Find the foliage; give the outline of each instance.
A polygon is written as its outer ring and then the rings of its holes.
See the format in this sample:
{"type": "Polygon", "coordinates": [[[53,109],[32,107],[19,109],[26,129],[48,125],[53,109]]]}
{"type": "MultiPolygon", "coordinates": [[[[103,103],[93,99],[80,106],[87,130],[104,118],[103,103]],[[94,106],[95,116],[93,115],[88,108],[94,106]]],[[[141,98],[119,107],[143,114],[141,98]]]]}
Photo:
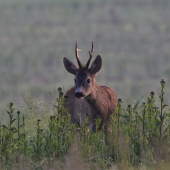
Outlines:
{"type": "Polygon", "coordinates": [[[1,125],[0,130],[0,142],[1,158],[1,162],[2,166],[7,168],[11,166],[11,162],[14,161],[14,156],[11,160],[11,154],[16,156],[22,154],[25,156],[29,156],[34,162],[42,162],[46,157],[48,161],[56,158],[60,158],[66,156],[69,149],[73,140],[75,135],[76,127],[74,124],[70,124],[70,116],[67,112],[65,106],[67,101],[67,97],[63,97],[63,92],[59,88],[59,96],[56,100],[54,106],[58,112],[48,118],[48,122],[45,128],[41,128],[41,120],[37,119],[36,124],[33,128],[35,132],[29,136],[27,132],[21,133],[21,127],[25,128],[25,120],[23,115],[23,122],[21,125],[20,120],[21,120],[20,111],[17,112],[17,117],[14,113],[13,103],[9,103],[9,111],[7,111],[10,119],[8,126],[1,125]],[[13,126],[13,122],[17,121],[17,127],[13,126]],[[18,119],[12,119],[15,115],[18,119]]]}
{"type": "Polygon", "coordinates": [[[79,149],[78,153],[84,162],[88,163],[89,167],[93,169],[95,164],[101,169],[111,169],[115,167],[118,169],[144,167],[147,169],[151,169],[155,167],[155,165],[162,166],[169,162],[170,157],[169,148],[170,139],[169,138],[170,134],[169,130],[170,126],[170,118],[169,109],[165,109],[168,105],[164,103],[164,95],[165,81],[161,79],[161,92],[159,95],[161,106],[159,109],[155,103],[155,93],[151,92],[147,102],[142,102],[141,106],[140,104],[141,99],[134,104],[129,104],[126,109],[122,108],[122,100],[118,98],[118,103],[116,111],[116,115],[110,114],[110,127],[113,132],[104,134],[104,129],[99,130],[100,118],[96,119],[96,132],[90,133],[89,130],[88,115],[85,120],[79,127],[75,124],[70,124],[70,117],[65,106],[69,97],[63,95],[62,89],[58,87],[58,96],[53,104],[53,115],[49,116],[43,128],[41,122],[44,120],[35,119],[36,123],[31,132],[27,131],[28,127],[26,127],[24,113],[22,116],[19,110],[15,115],[15,111],[13,103],[9,103],[9,110],[6,111],[9,116],[9,121],[8,125],[0,125],[0,161],[3,169],[8,169],[15,165],[18,161],[20,156],[22,155],[22,162],[19,167],[29,166],[31,168],[36,169],[35,167],[42,169],[56,160],[63,162],[65,162],[70,153],[71,149],[75,142],[79,149]],[[25,165],[28,158],[31,160],[29,165],[25,165]],[[162,165],[162,160],[166,163],[162,165]]]}

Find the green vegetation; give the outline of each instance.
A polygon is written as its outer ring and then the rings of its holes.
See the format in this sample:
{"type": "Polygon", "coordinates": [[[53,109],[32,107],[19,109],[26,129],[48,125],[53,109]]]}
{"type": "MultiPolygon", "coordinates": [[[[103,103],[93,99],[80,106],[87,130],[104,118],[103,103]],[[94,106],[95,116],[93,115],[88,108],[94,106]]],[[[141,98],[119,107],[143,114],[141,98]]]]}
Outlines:
{"type": "MultiPolygon", "coordinates": [[[[68,169],[68,158],[72,151],[77,148],[72,159],[79,157],[80,160],[79,165],[81,167],[74,167],[74,169],[80,169],[86,166],[86,169],[115,169],[120,170],[129,169],[155,169],[168,168],[170,159],[170,145],[169,147],[170,139],[170,110],[164,100],[164,94],[165,82],[162,78],[161,83],[161,91],[159,95],[161,108],[158,108],[155,103],[155,93],[151,92],[147,102],[141,102],[141,99],[134,104],[129,104],[125,110],[122,106],[122,100],[118,98],[118,103],[116,111],[116,115],[111,114],[110,123],[111,133],[107,134],[104,133],[104,129],[98,130],[101,119],[99,117],[96,121],[96,132],[92,133],[88,132],[89,130],[88,115],[85,120],[85,121],[82,125],[70,124],[70,116],[65,108],[68,98],[64,96],[61,88],[58,88],[58,96],[53,104],[53,114],[48,116],[42,116],[41,120],[36,118],[34,110],[33,112],[33,118],[31,115],[32,126],[25,117],[25,112],[15,111],[13,103],[9,103],[9,110],[6,111],[9,117],[9,121],[8,125],[0,125],[0,163],[2,169],[20,169],[24,168],[35,169],[46,169],[47,167],[56,168],[54,165],[57,161],[57,169],[68,169]],[[105,143],[106,139],[108,144],[105,143]]],[[[32,99],[28,102],[33,106],[32,99]]],[[[37,104],[34,100],[34,105],[38,105],[37,104]]]]}

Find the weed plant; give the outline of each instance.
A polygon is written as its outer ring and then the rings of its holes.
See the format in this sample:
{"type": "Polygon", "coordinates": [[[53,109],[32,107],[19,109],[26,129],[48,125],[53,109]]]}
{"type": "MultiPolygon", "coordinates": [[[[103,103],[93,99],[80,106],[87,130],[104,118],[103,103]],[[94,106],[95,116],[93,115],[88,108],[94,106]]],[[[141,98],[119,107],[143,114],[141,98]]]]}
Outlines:
{"type": "Polygon", "coordinates": [[[9,169],[19,162],[19,158],[23,160],[18,164],[20,168],[27,166],[26,159],[30,159],[30,169],[37,169],[38,164],[38,169],[42,169],[56,160],[64,162],[70,153],[73,144],[78,147],[78,153],[84,162],[88,163],[93,170],[94,165],[102,169],[111,169],[115,167],[118,169],[127,169],[141,167],[145,167],[145,169],[153,169],[157,166],[166,166],[170,159],[169,147],[170,139],[169,140],[170,117],[168,105],[164,101],[164,95],[165,81],[161,79],[161,92],[159,93],[160,107],[159,109],[155,103],[155,93],[151,92],[146,102],[141,103],[141,99],[134,104],[129,104],[126,109],[122,107],[122,100],[118,99],[116,114],[110,114],[110,127],[112,132],[108,134],[104,134],[104,127],[99,131],[100,117],[96,121],[96,132],[90,133],[89,130],[89,126],[88,115],[80,126],[70,123],[70,115],[65,107],[67,103],[68,97],[64,96],[61,88],[58,89],[58,96],[53,104],[53,115],[49,115],[47,119],[43,120],[35,118],[36,124],[32,131],[27,131],[28,128],[25,124],[26,121],[24,115],[19,111],[15,112],[14,104],[10,103],[8,107],[7,113],[9,117],[9,123],[6,125],[0,125],[0,161],[2,169],[9,169]],[[107,136],[107,145],[105,142],[107,136]]]}

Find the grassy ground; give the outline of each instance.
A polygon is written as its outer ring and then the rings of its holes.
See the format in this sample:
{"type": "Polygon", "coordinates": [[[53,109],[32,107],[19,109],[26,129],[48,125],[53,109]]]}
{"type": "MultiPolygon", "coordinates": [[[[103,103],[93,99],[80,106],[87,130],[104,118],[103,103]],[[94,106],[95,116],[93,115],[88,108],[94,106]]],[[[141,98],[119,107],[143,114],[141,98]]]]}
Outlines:
{"type": "Polygon", "coordinates": [[[57,98],[52,101],[53,105],[53,110],[50,114],[47,110],[45,114],[41,114],[38,102],[33,96],[31,98],[25,99],[25,112],[19,112],[14,109],[15,105],[13,103],[9,103],[6,113],[9,118],[8,124],[0,124],[0,169],[33,169],[37,170],[54,169],[74,169],[119,170],[165,170],[169,168],[170,154],[169,146],[170,140],[170,110],[164,99],[166,94],[165,87],[165,81],[161,80],[159,99],[160,108],[159,109],[155,103],[155,97],[157,96],[153,91],[148,95],[148,99],[143,102],[140,100],[136,103],[130,104],[124,108],[122,105],[122,100],[118,98],[118,103],[116,111],[116,115],[110,114],[110,127],[112,132],[106,135],[104,129],[100,130],[98,128],[101,120],[100,118],[96,120],[96,131],[93,133],[88,133],[89,128],[88,115],[86,118],[84,123],[79,126],[75,124],[70,124],[70,117],[64,105],[67,103],[67,98],[63,97],[63,93],[59,89],[59,94],[57,98]]]}

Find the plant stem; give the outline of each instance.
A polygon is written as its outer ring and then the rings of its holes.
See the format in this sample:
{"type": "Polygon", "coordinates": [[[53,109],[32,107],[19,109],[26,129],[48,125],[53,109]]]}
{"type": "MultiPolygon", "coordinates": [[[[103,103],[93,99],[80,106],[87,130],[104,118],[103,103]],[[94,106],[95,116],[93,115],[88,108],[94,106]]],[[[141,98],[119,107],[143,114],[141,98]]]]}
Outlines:
{"type": "Polygon", "coordinates": [[[162,86],[161,95],[161,111],[160,118],[161,122],[160,127],[160,144],[161,142],[161,136],[162,132],[161,134],[162,130],[162,122],[163,124],[162,119],[163,105],[163,88],[162,86]]]}
{"type": "Polygon", "coordinates": [[[143,138],[143,147],[144,149],[145,141],[144,143],[145,133],[145,116],[146,108],[144,103],[143,105],[144,108],[143,113],[143,126],[142,130],[143,138]]]}
{"type": "Polygon", "coordinates": [[[19,113],[18,115],[18,140],[19,142],[20,134],[20,125],[19,127],[20,122],[19,113]]]}

